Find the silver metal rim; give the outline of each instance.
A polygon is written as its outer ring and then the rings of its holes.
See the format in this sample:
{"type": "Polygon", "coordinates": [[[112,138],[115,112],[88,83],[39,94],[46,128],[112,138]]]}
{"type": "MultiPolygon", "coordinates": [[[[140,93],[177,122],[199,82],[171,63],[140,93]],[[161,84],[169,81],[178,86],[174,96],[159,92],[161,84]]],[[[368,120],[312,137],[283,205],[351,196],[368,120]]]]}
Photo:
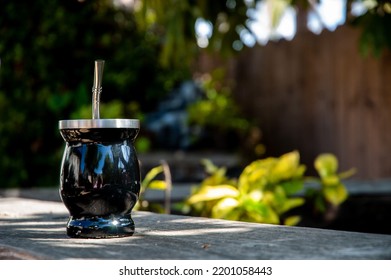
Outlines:
{"type": "Polygon", "coordinates": [[[77,120],[59,120],[59,129],[75,129],[86,128],[84,129],[93,128],[140,128],[140,123],[138,119],[81,119],[77,120]]]}

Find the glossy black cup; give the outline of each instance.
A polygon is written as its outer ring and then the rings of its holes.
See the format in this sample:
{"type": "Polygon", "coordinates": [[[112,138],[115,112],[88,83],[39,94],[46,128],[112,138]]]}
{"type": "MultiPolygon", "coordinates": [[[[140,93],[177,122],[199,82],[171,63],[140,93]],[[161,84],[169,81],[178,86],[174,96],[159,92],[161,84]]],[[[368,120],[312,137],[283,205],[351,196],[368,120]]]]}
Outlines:
{"type": "Polygon", "coordinates": [[[131,211],[138,199],[140,188],[140,170],[137,155],[133,144],[139,132],[139,121],[132,119],[89,119],[85,120],[64,120],[59,122],[60,132],[66,144],[61,165],[60,180],[60,195],[64,204],[70,213],[70,217],[66,228],[68,236],[83,238],[104,238],[129,236],[133,235],[135,228],[131,215],[131,211]]]}

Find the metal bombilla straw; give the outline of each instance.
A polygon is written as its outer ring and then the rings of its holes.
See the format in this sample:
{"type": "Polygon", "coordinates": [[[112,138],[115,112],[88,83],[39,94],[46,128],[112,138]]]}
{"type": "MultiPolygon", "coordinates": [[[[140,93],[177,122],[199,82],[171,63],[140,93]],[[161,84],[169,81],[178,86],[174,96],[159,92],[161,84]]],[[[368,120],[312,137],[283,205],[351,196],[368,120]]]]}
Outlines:
{"type": "Polygon", "coordinates": [[[93,95],[92,100],[92,118],[95,119],[99,119],[100,117],[100,112],[99,108],[100,102],[100,97],[102,90],[102,85],[101,87],[104,65],[105,61],[103,60],[97,60],[95,61],[94,74],[94,80],[92,90],[93,95]]]}
{"type": "Polygon", "coordinates": [[[139,197],[141,185],[139,162],[133,143],[140,129],[139,119],[100,118],[99,106],[102,89],[102,80],[104,64],[104,60],[95,60],[94,69],[94,79],[92,89],[92,119],[63,120],[59,122],[59,130],[66,143],[60,170],[60,196],[69,213],[69,219],[66,227],[67,235],[73,238],[109,238],[131,236],[135,230],[135,225],[131,216],[131,212],[139,197]]]}

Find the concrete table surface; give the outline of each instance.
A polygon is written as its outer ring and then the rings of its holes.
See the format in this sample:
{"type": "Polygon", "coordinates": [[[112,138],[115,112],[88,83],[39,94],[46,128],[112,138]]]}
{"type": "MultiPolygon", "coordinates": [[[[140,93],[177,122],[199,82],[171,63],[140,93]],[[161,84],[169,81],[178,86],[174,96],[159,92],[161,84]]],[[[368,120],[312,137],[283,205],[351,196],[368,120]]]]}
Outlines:
{"type": "Polygon", "coordinates": [[[290,260],[325,259],[335,260],[354,259],[391,259],[391,235],[371,234],[299,227],[291,227],[230,221],[174,215],[158,214],[146,212],[136,212],[132,214],[136,225],[136,232],[132,237],[105,239],[73,239],[66,236],[65,228],[69,213],[61,202],[22,198],[18,197],[0,197],[0,259],[102,259],[106,260],[115,259],[123,260],[128,259],[143,259],[148,260],[155,259],[212,260],[225,259],[268,259],[290,260]]]}

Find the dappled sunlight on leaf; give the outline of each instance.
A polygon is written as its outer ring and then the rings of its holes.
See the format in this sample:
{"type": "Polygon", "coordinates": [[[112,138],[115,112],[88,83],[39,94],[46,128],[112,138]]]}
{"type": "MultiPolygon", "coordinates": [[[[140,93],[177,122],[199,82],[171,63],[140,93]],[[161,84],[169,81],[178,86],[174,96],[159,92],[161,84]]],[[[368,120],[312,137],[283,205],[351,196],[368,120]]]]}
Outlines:
{"type": "Polygon", "coordinates": [[[212,218],[224,218],[235,208],[239,205],[239,201],[236,199],[231,197],[227,197],[222,199],[212,207],[212,218]]]}
{"type": "Polygon", "coordinates": [[[247,196],[248,199],[250,199],[255,202],[260,201],[262,200],[264,196],[262,191],[260,190],[254,190],[250,192],[247,196]]]}
{"type": "Polygon", "coordinates": [[[141,183],[141,187],[140,194],[142,195],[149,186],[156,176],[163,172],[163,167],[164,166],[161,165],[157,166],[148,171],[141,183]]]}
{"type": "Polygon", "coordinates": [[[149,189],[165,190],[167,187],[167,183],[163,180],[153,180],[149,185],[149,189]]]}
{"type": "MultiPolygon", "coordinates": [[[[305,165],[300,164],[300,157],[297,151],[285,154],[278,158],[271,157],[254,161],[247,165],[237,179],[229,179],[226,175],[226,170],[222,167],[218,168],[210,162],[207,163],[210,176],[204,179],[193,194],[187,199],[187,205],[192,213],[196,213],[202,216],[209,217],[260,223],[294,225],[300,221],[300,216],[289,216],[289,211],[304,205],[306,201],[305,197],[298,195],[304,188],[304,181],[308,179],[304,174],[306,169],[305,165]]],[[[347,199],[348,194],[345,187],[341,182],[341,178],[336,173],[338,162],[333,154],[323,154],[317,157],[316,165],[323,175],[319,178],[311,177],[311,182],[318,184],[320,188],[312,189],[309,196],[317,209],[327,209],[325,201],[337,206],[347,199]]]]}
{"type": "Polygon", "coordinates": [[[273,182],[277,182],[282,180],[286,180],[296,176],[298,172],[300,156],[299,158],[299,152],[295,151],[294,152],[288,153],[281,156],[276,163],[276,165],[272,168],[270,176],[270,180],[273,182]]]}
{"type": "Polygon", "coordinates": [[[239,195],[239,191],[235,188],[229,185],[220,185],[218,186],[205,186],[201,188],[198,192],[190,197],[187,201],[188,203],[193,204],[198,202],[207,201],[224,198],[225,197],[236,197],[239,195]]]}

